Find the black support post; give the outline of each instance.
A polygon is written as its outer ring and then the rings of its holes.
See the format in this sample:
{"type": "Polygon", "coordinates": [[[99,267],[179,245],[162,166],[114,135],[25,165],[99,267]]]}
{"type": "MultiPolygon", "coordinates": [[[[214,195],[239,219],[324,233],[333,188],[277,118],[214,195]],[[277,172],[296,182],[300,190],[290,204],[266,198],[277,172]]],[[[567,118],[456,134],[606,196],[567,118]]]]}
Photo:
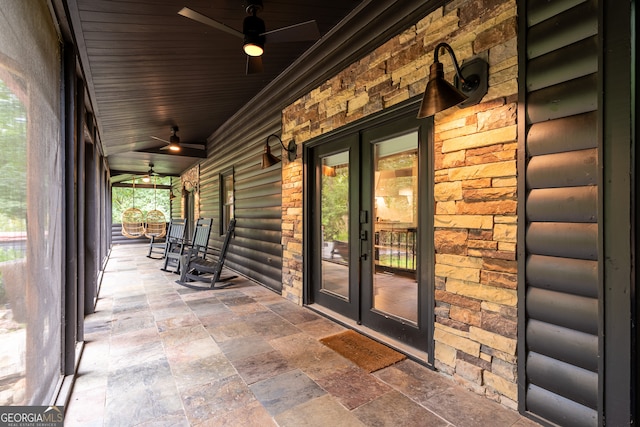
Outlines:
{"type": "Polygon", "coordinates": [[[63,100],[64,106],[64,116],[63,137],[65,158],[63,174],[64,178],[64,211],[63,215],[64,243],[64,282],[62,291],[63,329],[63,375],[70,375],[74,373],[75,367],[75,354],[77,314],[76,298],[78,270],[77,265],[77,244],[76,233],[77,229],[76,216],[77,212],[76,199],[76,158],[75,117],[74,113],[76,100],[75,93],[76,76],[75,69],[76,62],[73,45],[65,45],[63,69],[64,75],[63,100]]]}
{"type": "Polygon", "coordinates": [[[99,205],[98,197],[99,193],[97,166],[97,151],[94,144],[87,144],[85,156],[86,202],[86,216],[87,220],[85,226],[85,293],[84,304],[85,314],[89,314],[94,312],[95,304],[95,300],[97,296],[97,279],[100,266],[98,262],[99,252],[99,232],[98,234],[100,213],[98,209],[99,205]]]}

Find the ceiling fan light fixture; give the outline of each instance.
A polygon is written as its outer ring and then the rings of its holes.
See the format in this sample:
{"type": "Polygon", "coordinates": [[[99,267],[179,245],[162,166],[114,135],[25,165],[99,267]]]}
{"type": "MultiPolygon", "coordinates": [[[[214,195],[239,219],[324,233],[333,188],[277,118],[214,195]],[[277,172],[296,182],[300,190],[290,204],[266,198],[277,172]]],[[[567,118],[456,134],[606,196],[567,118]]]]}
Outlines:
{"type": "Polygon", "coordinates": [[[181,148],[180,147],[180,139],[177,135],[177,133],[179,129],[176,125],[170,129],[172,133],[169,140],[169,145],[168,147],[170,151],[178,152],[181,148]]]}
{"type": "Polygon", "coordinates": [[[266,30],[264,21],[256,16],[256,8],[252,8],[252,15],[245,17],[243,24],[244,43],[243,48],[244,52],[250,56],[261,56],[264,51],[264,47],[266,38],[263,34],[266,30]]]}
{"type": "Polygon", "coordinates": [[[264,52],[264,50],[263,46],[261,46],[255,43],[245,43],[243,47],[244,52],[248,55],[250,56],[257,57],[261,56],[264,52]]]}
{"type": "Polygon", "coordinates": [[[147,173],[142,177],[143,182],[148,183],[151,181],[151,177],[155,175],[155,171],[153,169],[154,165],[153,163],[149,163],[149,169],[147,173]]]}

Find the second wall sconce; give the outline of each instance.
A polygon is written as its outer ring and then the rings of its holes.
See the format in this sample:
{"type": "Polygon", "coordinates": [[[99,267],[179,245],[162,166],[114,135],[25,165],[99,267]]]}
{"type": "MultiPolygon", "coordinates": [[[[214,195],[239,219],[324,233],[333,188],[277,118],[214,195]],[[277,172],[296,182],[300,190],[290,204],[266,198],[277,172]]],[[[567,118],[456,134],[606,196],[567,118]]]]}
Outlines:
{"type": "Polygon", "coordinates": [[[281,160],[272,155],[270,151],[269,140],[272,136],[273,137],[277,138],[283,148],[288,154],[288,161],[294,161],[297,156],[297,146],[294,140],[291,140],[286,148],[279,136],[272,134],[267,137],[265,144],[261,167],[264,169],[269,167],[281,161],[281,160]]]}
{"type": "Polygon", "coordinates": [[[488,65],[486,61],[478,57],[471,59],[460,68],[452,48],[446,43],[442,42],[436,46],[434,54],[434,62],[430,67],[429,77],[417,118],[431,117],[437,113],[458,104],[461,108],[477,104],[487,92],[488,86],[488,65]],[[439,51],[444,48],[452,58],[456,73],[455,86],[444,79],[443,65],[438,59],[439,51]]]}
{"type": "Polygon", "coordinates": [[[198,182],[194,182],[187,180],[186,180],[182,182],[182,192],[183,196],[190,191],[188,189],[189,186],[193,192],[198,193],[199,191],[199,186],[198,182]]]}

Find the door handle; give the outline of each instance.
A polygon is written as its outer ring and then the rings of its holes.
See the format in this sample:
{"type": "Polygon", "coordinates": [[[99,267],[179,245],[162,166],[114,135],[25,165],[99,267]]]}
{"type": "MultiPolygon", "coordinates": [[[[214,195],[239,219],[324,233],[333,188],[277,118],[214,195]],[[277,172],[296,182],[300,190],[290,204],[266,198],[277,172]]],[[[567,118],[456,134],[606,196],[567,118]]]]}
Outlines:
{"type": "Polygon", "coordinates": [[[368,242],[367,234],[367,230],[360,230],[360,257],[362,260],[366,260],[368,256],[368,247],[367,240],[368,242]]]}

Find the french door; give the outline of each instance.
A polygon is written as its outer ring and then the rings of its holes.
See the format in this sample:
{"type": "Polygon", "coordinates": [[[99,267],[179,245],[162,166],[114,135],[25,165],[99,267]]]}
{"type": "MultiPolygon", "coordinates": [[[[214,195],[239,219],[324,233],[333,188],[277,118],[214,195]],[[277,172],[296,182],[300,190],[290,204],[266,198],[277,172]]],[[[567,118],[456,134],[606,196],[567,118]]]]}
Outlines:
{"type": "Polygon", "coordinates": [[[423,125],[412,117],[359,132],[318,145],[310,150],[310,258],[309,267],[310,295],[313,302],[349,318],[363,325],[418,349],[427,350],[429,341],[432,282],[429,277],[433,256],[427,230],[431,230],[428,212],[428,158],[423,125]]]}

